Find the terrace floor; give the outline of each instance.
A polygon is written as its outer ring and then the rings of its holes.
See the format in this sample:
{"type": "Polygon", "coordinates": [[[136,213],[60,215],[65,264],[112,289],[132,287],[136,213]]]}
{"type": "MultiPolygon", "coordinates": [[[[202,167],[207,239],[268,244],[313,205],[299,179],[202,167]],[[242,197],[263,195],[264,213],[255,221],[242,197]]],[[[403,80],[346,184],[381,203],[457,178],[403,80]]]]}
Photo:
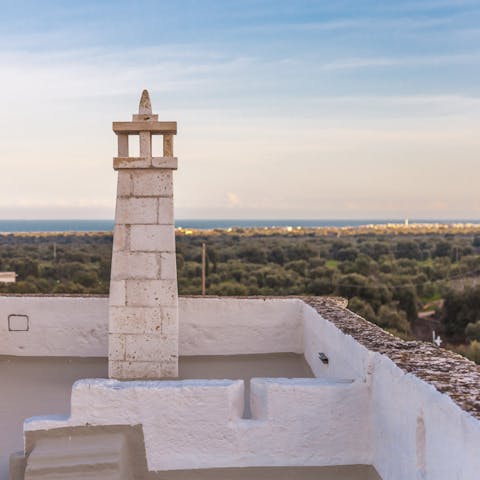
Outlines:
{"type": "MultiPolygon", "coordinates": [[[[81,378],[105,378],[109,375],[107,358],[63,358],[53,357],[45,358],[0,356],[0,383],[2,387],[0,393],[0,480],[8,480],[8,458],[12,452],[23,450],[23,419],[33,416],[52,414],[67,415],[70,410],[70,396],[72,383],[81,378]]],[[[181,357],[179,365],[180,379],[209,379],[214,378],[245,379],[246,399],[249,395],[249,380],[253,377],[314,377],[302,355],[290,354],[263,354],[214,357],[210,356],[181,357]]],[[[342,480],[375,480],[379,478],[370,467],[360,466],[349,467],[295,468],[263,468],[229,469],[175,472],[163,472],[159,478],[167,480],[196,480],[291,479],[342,480]]],[[[245,417],[249,416],[248,402],[246,402],[245,417]]]]}

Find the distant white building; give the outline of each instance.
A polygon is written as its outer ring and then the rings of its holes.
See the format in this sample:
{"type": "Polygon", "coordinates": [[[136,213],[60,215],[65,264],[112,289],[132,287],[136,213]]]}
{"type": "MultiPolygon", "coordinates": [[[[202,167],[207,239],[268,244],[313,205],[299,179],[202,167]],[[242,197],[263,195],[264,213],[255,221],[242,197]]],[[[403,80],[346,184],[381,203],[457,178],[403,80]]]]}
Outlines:
{"type": "Polygon", "coordinates": [[[15,283],[16,281],[16,273],[14,272],[0,272],[0,283],[15,283]]]}

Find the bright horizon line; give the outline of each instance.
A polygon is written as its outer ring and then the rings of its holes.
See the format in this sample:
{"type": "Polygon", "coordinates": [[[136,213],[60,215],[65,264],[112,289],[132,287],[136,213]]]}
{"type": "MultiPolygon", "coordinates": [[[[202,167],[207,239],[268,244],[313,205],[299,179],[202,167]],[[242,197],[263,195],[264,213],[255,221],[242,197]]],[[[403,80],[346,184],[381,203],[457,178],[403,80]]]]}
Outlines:
{"type": "MultiPolygon", "coordinates": [[[[480,218],[431,217],[421,217],[417,218],[405,217],[385,217],[380,217],[294,217],[296,218],[288,217],[259,217],[255,218],[251,217],[240,218],[216,217],[200,217],[196,218],[192,217],[177,218],[175,222],[192,220],[197,221],[270,221],[285,221],[289,220],[294,221],[376,221],[382,220],[389,221],[399,221],[404,222],[406,219],[410,222],[421,221],[456,221],[463,222],[480,221],[480,218]]],[[[95,222],[109,221],[114,222],[114,218],[85,218],[22,218],[8,219],[0,218],[0,222],[31,221],[97,221],[95,222]]]]}

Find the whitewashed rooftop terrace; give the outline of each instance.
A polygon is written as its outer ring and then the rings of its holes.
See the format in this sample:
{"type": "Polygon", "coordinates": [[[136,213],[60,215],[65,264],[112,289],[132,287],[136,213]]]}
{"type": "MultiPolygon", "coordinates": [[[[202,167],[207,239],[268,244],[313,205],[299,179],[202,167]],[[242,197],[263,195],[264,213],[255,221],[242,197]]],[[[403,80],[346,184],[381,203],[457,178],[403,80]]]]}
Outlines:
{"type": "MultiPolygon", "coordinates": [[[[145,442],[145,454],[149,470],[203,470],[225,468],[283,467],[350,465],[373,465],[383,479],[424,478],[428,480],[475,479],[480,467],[479,389],[480,372],[477,366],[456,354],[423,342],[406,342],[394,337],[347,310],[342,299],[310,298],[230,298],[180,297],[180,362],[202,357],[220,357],[221,363],[233,356],[266,355],[285,355],[275,369],[260,374],[261,378],[252,380],[246,402],[244,390],[256,368],[241,378],[217,383],[150,382],[148,386],[138,382],[119,382],[112,380],[82,380],[73,387],[70,416],[36,418],[25,423],[26,443],[41,432],[106,424],[142,425],[145,442]],[[164,416],[171,419],[176,428],[170,429],[168,422],[153,428],[149,417],[132,407],[132,417],[124,420],[110,401],[129,403],[133,391],[137,401],[153,395],[164,416]],[[214,443],[205,425],[213,425],[216,432],[226,429],[221,438],[230,439],[225,443],[214,443]],[[192,435],[189,458],[183,448],[186,433],[192,435]],[[205,423],[200,419],[213,409],[217,413],[205,423]],[[283,378],[300,376],[303,380],[283,378]],[[245,419],[246,404],[250,411],[245,419]],[[190,415],[196,404],[201,406],[190,415]]],[[[107,298],[101,297],[2,296],[0,300],[0,351],[2,355],[30,357],[105,357],[107,350],[107,298]],[[10,315],[27,316],[28,330],[10,330],[5,326],[10,315]]],[[[93,368],[94,376],[105,377],[101,361],[93,368]]],[[[198,371],[187,375],[189,379],[203,377],[198,371]]],[[[26,385],[23,395],[36,396],[26,385]]],[[[17,318],[18,326],[25,326],[25,319],[17,318]]],[[[68,414],[64,408],[50,413],[68,414]]],[[[224,370],[218,377],[227,376],[224,370]]]]}

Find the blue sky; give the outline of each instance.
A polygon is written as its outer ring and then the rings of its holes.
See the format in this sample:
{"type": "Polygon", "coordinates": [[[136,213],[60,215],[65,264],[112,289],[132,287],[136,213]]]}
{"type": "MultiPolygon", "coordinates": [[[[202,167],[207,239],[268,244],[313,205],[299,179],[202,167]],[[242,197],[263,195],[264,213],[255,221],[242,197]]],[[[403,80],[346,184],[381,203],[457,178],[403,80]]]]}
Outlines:
{"type": "Polygon", "coordinates": [[[114,216],[115,177],[110,160],[116,151],[111,121],[128,119],[136,109],[141,89],[149,88],[154,110],[165,120],[178,120],[176,190],[175,205],[177,218],[480,218],[480,198],[476,181],[480,176],[480,1],[249,1],[90,1],[76,2],[0,1],[0,134],[2,174],[0,178],[0,218],[106,218],[114,216]]]}

